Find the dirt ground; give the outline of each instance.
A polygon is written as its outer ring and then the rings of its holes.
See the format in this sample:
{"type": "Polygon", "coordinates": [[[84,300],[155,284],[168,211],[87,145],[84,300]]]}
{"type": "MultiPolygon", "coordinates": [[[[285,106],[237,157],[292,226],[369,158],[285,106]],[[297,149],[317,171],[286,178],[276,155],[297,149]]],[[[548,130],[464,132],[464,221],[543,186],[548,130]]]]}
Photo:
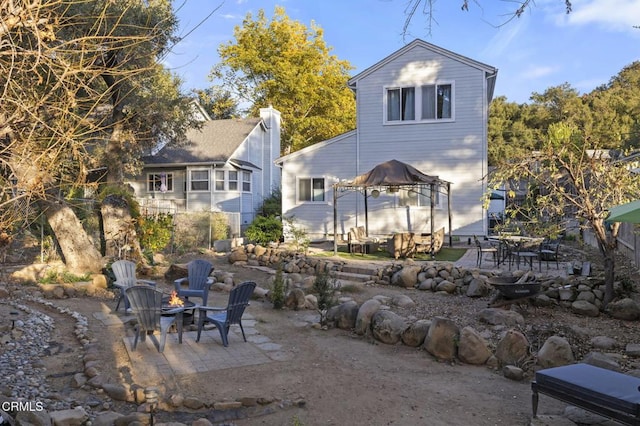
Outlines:
{"type": "MultiPolygon", "coordinates": [[[[439,362],[422,349],[398,345],[388,345],[338,329],[320,330],[309,325],[318,314],[313,311],[274,310],[269,301],[254,301],[248,310],[257,321],[256,329],[287,352],[287,360],[236,369],[218,370],[208,374],[182,376],[174,383],[165,383],[167,389],[207,401],[253,396],[305,401],[304,406],[278,410],[275,414],[233,421],[225,424],[246,425],[526,425],[531,424],[531,405],[530,376],[520,382],[505,379],[500,372],[485,367],[439,362]]],[[[538,348],[551,333],[563,335],[576,345],[578,359],[590,350],[589,341],[592,337],[606,335],[618,339],[621,354],[626,343],[640,343],[640,327],[635,323],[613,320],[605,317],[591,318],[578,317],[559,308],[537,308],[530,305],[516,306],[526,318],[526,326],[521,329],[538,348]]],[[[399,313],[409,318],[428,319],[437,315],[451,317],[460,327],[470,325],[485,331],[488,326],[478,323],[477,313],[487,306],[488,299],[472,299],[462,296],[443,296],[429,292],[368,285],[360,292],[347,294],[361,302],[377,294],[406,293],[417,302],[418,308],[399,313]]],[[[105,327],[91,316],[103,303],[113,307],[113,300],[97,297],[58,299],[55,303],[79,312],[88,318],[91,331],[101,348],[100,370],[116,381],[136,381],[122,341],[122,330],[105,327]]],[[[42,360],[51,372],[46,380],[54,390],[74,399],[85,400],[88,396],[81,390],[70,390],[70,376],[82,370],[80,346],[73,336],[73,322],[58,320],[52,353],[42,360]]],[[[214,261],[216,269],[233,272],[235,283],[251,279],[266,288],[270,273],[229,264],[223,256],[207,254],[196,256],[214,261]]],[[[566,405],[541,395],[538,414],[544,415],[561,415],[566,405]]],[[[194,418],[183,414],[162,412],[159,416],[160,421],[188,421],[194,418]]],[[[486,332],[491,334],[490,343],[494,344],[505,329],[493,327],[486,332]]],[[[161,289],[170,290],[169,284],[160,275],[155,277],[161,289]]],[[[637,366],[620,354],[620,361],[630,370],[637,366]]],[[[130,406],[113,404],[112,410],[131,410],[130,406]]],[[[51,309],[50,316],[63,318],[51,309]]],[[[178,262],[190,260],[182,257],[178,262]]]]}

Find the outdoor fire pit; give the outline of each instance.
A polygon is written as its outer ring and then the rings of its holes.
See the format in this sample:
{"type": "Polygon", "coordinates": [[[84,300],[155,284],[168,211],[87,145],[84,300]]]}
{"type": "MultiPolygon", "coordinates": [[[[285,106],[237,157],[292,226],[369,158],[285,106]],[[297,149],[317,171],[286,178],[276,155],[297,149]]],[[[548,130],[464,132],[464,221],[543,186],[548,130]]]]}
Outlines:
{"type": "Polygon", "coordinates": [[[494,302],[502,296],[504,298],[513,301],[530,297],[539,293],[541,288],[541,283],[536,281],[524,281],[516,277],[492,277],[487,280],[498,292],[497,297],[491,302],[494,302]]]}
{"type": "MultiPolygon", "coordinates": [[[[171,295],[163,297],[162,304],[163,311],[169,311],[178,307],[181,307],[185,309],[182,313],[183,323],[184,327],[192,324],[194,319],[194,313],[195,303],[187,300],[184,300],[178,297],[175,291],[172,291],[171,295]]],[[[175,315],[174,313],[170,313],[164,314],[161,315],[175,315]]]]}

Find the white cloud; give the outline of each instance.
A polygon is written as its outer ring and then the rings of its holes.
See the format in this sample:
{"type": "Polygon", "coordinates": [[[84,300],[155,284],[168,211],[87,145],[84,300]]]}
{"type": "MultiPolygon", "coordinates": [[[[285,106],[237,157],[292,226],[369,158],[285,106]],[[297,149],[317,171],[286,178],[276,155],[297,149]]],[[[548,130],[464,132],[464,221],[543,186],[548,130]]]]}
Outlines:
{"type": "Polygon", "coordinates": [[[573,25],[580,25],[597,24],[609,29],[619,31],[633,31],[637,33],[639,30],[632,27],[640,25],[640,0],[573,0],[573,10],[570,14],[566,16],[566,22],[573,25]]]}
{"type": "Polygon", "coordinates": [[[557,71],[556,68],[549,66],[531,66],[521,71],[521,77],[526,78],[534,79],[547,76],[552,74],[557,71]]]}

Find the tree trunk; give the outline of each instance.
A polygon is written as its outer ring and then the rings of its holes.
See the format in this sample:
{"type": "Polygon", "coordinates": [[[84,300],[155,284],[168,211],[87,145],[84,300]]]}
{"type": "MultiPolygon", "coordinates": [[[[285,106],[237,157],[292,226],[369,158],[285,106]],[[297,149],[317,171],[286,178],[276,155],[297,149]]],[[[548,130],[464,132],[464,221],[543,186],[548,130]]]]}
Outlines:
{"type": "Polygon", "coordinates": [[[105,243],[105,256],[114,259],[129,259],[146,265],[147,261],[142,252],[136,233],[133,219],[130,214],[130,210],[127,200],[121,196],[113,194],[105,197],[101,206],[101,211],[103,226],[103,232],[105,243]]]}
{"type": "Polygon", "coordinates": [[[604,271],[605,287],[605,291],[602,308],[604,309],[613,298],[614,294],[615,267],[615,251],[610,249],[606,251],[604,258],[604,271]]]}
{"type": "Polygon", "coordinates": [[[75,274],[96,273],[101,272],[103,265],[103,261],[99,251],[94,245],[82,226],[74,211],[62,200],[54,201],[40,201],[41,207],[55,235],[63,255],[66,267],[71,272],[75,274]]]}
{"type": "Polygon", "coordinates": [[[619,223],[614,224],[608,229],[602,220],[592,220],[591,225],[595,235],[598,244],[598,248],[604,262],[604,270],[605,292],[602,306],[602,310],[606,308],[609,302],[613,301],[614,292],[615,270],[615,255],[617,247],[617,237],[619,230],[619,223]]]}

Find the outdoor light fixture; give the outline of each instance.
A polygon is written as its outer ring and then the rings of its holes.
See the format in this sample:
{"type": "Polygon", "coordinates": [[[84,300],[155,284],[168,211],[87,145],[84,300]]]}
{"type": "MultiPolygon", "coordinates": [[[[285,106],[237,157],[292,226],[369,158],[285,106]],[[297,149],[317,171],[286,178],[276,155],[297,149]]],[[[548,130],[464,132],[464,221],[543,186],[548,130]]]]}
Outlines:
{"type": "Polygon", "coordinates": [[[145,402],[149,405],[150,411],[150,426],[154,426],[154,413],[157,406],[158,400],[158,389],[155,387],[149,387],[144,389],[145,402]]]}
{"type": "Polygon", "coordinates": [[[375,189],[371,191],[371,196],[375,199],[379,197],[380,195],[380,191],[376,189],[375,189]]]}
{"type": "Polygon", "coordinates": [[[390,185],[388,191],[391,193],[395,193],[399,192],[400,188],[399,186],[393,185],[391,187],[390,185]]]}

